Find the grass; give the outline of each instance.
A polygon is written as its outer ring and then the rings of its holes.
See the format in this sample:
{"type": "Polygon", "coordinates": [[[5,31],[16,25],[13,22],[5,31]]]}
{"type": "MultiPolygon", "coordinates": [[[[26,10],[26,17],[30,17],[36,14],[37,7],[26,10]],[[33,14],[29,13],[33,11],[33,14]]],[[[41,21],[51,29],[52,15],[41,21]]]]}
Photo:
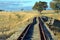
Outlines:
{"type": "Polygon", "coordinates": [[[0,11],[0,36],[1,38],[4,34],[6,38],[7,37],[10,36],[17,31],[20,27],[25,26],[28,24],[29,20],[30,19],[31,19],[36,16],[38,16],[38,14],[35,14],[38,12],[31,12],[33,13],[29,12],[28,13],[23,11],[24,12],[6,12],[2,11],[1,13],[0,11]]]}
{"type": "Polygon", "coordinates": [[[55,27],[51,27],[50,25],[50,28],[54,34],[56,36],[57,40],[60,40],[60,28],[55,27]]]}
{"type": "Polygon", "coordinates": [[[55,11],[53,10],[44,10],[43,12],[42,10],[42,15],[39,16],[43,16],[52,17],[52,18],[60,20],[60,13],[55,13],[55,11]]]}
{"type": "MultiPolygon", "coordinates": [[[[16,12],[7,12],[3,11],[1,12],[0,13],[0,38],[4,36],[6,37],[6,38],[11,36],[12,35],[17,31],[19,30],[19,28],[27,26],[31,21],[32,23],[32,19],[37,16],[45,16],[52,17],[52,18],[60,20],[60,14],[59,14],[52,12],[50,13],[46,11],[46,13],[43,11],[42,13],[44,14],[40,14],[39,12],[35,11],[28,11],[16,12]],[[43,12],[44,12],[45,13],[43,13],[43,12]]],[[[56,36],[58,36],[56,37],[60,36],[60,34],[58,32],[56,36]]]]}

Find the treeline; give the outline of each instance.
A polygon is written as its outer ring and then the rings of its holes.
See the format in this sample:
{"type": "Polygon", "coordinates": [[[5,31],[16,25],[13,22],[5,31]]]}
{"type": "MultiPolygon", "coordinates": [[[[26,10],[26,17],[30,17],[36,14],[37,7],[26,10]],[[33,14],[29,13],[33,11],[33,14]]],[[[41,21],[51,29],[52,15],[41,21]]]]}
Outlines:
{"type": "MultiPolygon", "coordinates": [[[[34,10],[38,10],[40,13],[44,10],[46,10],[47,6],[48,8],[47,2],[46,2],[38,1],[40,2],[36,2],[32,9],[34,10]]],[[[54,1],[50,2],[50,7],[54,10],[56,11],[54,12],[58,13],[60,10],[60,0],[52,0],[54,1]]]]}
{"type": "Polygon", "coordinates": [[[0,11],[4,11],[5,10],[0,10],[0,11]]]}
{"type": "Polygon", "coordinates": [[[48,6],[47,7],[47,2],[43,2],[39,1],[38,3],[37,1],[33,7],[33,10],[38,10],[41,14],[41,11],[46,10],[46,9],[48,6]]]}
{"type": "Polygon", "coordinates": [[[56,13],[59,13],[60,9],[60,0],[52,0],[54,1],[50,2],[50,7],[54,10],[55,10],[56,13]]]}

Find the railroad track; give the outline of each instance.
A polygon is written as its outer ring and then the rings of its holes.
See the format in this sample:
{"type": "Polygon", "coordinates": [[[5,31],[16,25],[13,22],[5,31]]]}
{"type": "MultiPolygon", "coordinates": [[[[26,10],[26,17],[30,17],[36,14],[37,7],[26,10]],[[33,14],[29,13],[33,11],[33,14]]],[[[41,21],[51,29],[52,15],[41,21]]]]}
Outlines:
{"type": "Polygon", "coordinates": [[[32,33],[29,32],[32,32],[33,31],[34,26],[36,24],[36,17],[33,19],[33,23],[31,23],[25,29],[22,33],[17,40],[25,40],[28,39],[29,40],[31,37],[29,37],[27,35],[33,36],[31,35],[32,33]],[[30,34],[29,33],[30,33],[30,34]],[[28,37],[28,38],[27,37],[28,37]],[[28,39],[29,38],[29,39],[28,39]]]}
{"type": "Polygon", "coordinates": [[[38,17],[39,21],[39,27],[41,38],[41,40],[47,40],[47,38],[45,34],[42,26],[42,22],[40,17],[38,17]]]}
{"type": "MultiPolygon", "coordinates": [[[[17,40],[32,40],[33,31],[34,29],[34,25],[38,22],[36,21],[37,17],[36,16],[33,20],[33,22],[29,24],[21,34],[17,40]]],[[[40,17],[38,17],[39,25],[38,24],[40,35],[40,39],[38,40],[48,40],[48,38],[45,33],[43,26],[42,28],[43,25],[41,24],[43,24],[40,17]]]]}

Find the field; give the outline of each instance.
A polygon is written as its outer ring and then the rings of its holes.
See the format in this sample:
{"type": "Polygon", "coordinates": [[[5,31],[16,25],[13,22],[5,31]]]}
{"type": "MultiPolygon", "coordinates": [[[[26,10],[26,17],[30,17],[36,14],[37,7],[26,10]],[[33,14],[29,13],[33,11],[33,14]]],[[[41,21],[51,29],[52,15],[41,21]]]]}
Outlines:
{"type": "Polygon", "coordinates": [[[10,36],[16,32],[16,30],[17,32],[19,28],[23,26],[26,26],[28,24],[29,20],[30,19],[31,19],[36,16],[38,16],[38,14],[35,14],[38,12],[32,12],[34,11],[30,12],[26,12],[22,11],[24,12],[0,12],[0,39],[5,37],[6,38],[10,36]]]}
{"type": "MultiPolygon", "coordinates": [[[[5,39],[9,37],[19,30],[19,28],[23,27],[24,25],[24,27],[33,21],[30,20],[34,18],[34,17],[41,16],[45,16],[52,17],[52,18],[60,20],[60,14],[54,13],[55,12],[45,11],[47,12],[43,11],[41,15],[39,12],[35,11],[26,11],[14,12],[7,12],[3,11],[1,12],[0,13],[0,40],[1,38],[5,38],[5,39]]],[[[57,33],[56,37],[57,35],[57,38],[59,34],[60,36],[60,34],[57,33]]],[[[60,32],[59,31],[59,33],[60,33],[60,32]]]]}

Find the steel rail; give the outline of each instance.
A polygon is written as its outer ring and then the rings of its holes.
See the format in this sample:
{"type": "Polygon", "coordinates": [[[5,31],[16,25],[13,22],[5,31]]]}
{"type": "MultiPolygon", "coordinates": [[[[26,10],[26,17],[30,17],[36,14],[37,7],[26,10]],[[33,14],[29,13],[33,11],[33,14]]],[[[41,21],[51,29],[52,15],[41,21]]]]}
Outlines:
{"type": "Polygon", "coordinates": [[[39,28],[40,32],[41,40],[47,40],[47,39],[42,26],[41,19],[42,18],[38,17],[39,21],[39,28]]]}

